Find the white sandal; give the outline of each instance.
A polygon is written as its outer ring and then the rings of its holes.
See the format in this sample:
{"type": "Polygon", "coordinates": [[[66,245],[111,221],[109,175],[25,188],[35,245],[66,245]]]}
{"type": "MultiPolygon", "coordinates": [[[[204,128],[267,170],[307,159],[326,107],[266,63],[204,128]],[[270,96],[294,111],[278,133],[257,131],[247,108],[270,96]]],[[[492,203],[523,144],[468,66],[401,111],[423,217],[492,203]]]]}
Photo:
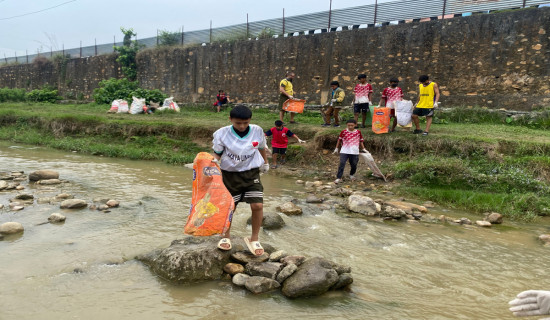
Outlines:
{"type": "Polygon", "coordinates": [[[218,248],[222,250],[227,251],[231,250],[232,248],[231,240],[228,238],[223,238],[218,242],[217,247],[218,248]],[[222,244],[227,244],[230,246],[228,247],[223,247],[222,244]]]}
{"type": "Polygon", "coordinates": [[[256,256],[260,256],[264,254],[265,252],[259,241],[249,241],[251,240],[247,237],[245,237],[244,240],[245,244],[246,244],[248,249],[252,254],[256,256]],[[256,254],[256,250],[262,250],[262,253],[260,254],[256,254]]]}

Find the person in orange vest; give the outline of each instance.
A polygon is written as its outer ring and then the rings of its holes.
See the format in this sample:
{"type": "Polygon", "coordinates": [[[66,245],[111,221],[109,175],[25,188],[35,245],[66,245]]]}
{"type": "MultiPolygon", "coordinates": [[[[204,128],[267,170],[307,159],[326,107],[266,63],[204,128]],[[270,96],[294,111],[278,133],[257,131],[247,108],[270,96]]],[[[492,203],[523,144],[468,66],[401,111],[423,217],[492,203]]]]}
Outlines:
{"type": "Polygon", "coordinates": [[[413,132],[413,134],[421,134],[424,136],[428,136],[433,117],[434,113],[434,108],[438,106],[440,95],[439,89],[437,84],[429,80],[429,76],[425,75],[421,75],[419,78],[419,98],[415,108],[413,111],[412,119],[414,123],[416,128],[413,132]],[[426,117],[426,127],[425,131],[421,131],[419,123],[419,117],[424,116],[426,117]]]}

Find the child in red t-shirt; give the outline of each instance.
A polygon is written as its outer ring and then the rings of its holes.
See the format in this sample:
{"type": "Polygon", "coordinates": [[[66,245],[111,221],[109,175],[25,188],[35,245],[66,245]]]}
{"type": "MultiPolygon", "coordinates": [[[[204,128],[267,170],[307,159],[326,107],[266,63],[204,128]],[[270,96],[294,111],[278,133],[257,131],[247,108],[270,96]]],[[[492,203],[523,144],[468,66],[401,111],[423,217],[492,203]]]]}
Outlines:
{"type": "Polygon", "coordinates": [[[397,120],[395,116],[395,110],[393,102],[397,101],[401,101],[403,97],[403,93],[402,89],[398,86],[399,80],[396,78],[390,78],[390,86],[384,89],[382,93],[381,99],[379,103],[380,106],[386,106],[391,108],[391,112],[390,119],[393,118],[393,123],[390,132],[394,132],[397,124],[397,120]]]}
{"type": "Polygon", "coordinates": [[[300,143],[305,143],[305,141],[300,139],[297,135],[291,132],[288,128],[284,127],[283,121],[277,120],[274,127],[264,133],[267,137],[272,136],[272,164],[270,168],[275,169],[279,166],[277,164],[277,160],[279,153],[281,156],[281,164],[284,164],[286,160],[286,152],[288,144],[288,137],[292,137],[296,139],[300,143]]]}
{"type": "Polygon", "coordinates": [[[356,172],[359,159],[359,151],[366,152],[363,141],[364,141],[361,132],[356,129],[357,121],[352,119],[346,122],[347,128],[340,133],[335,150],[334,150],[333,154],[340,152],[340,160],[337,175],[337,179],[333,182],[336,184],[341,183],[346,163],[348,159],[351,167],[350,174],[350,180],[353,181],[357,179],[353,176],[356,172]],[[339,149],[340,145],[342,149],[339,149]]]}

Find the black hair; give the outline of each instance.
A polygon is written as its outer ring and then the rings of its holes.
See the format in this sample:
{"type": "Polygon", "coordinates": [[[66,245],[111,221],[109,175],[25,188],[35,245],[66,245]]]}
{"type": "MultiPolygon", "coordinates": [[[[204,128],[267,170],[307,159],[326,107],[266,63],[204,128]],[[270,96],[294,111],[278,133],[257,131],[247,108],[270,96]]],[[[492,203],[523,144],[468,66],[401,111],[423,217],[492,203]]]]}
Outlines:
{"type": "Polygon", "coordinates": [[[225,91],[221,89],[220,88],[219,93],[223,92],[225,91]]]}
{"type": "Polygon", "coordinates": [[[230,118],[245,120],[251,119],[252,117],[252,112],[247,106],[240,104],[241,105],[236,105],[230,112],[230,118]]]}
{"type": "Polygon", "coordinates": [[[357,78],[360,79],[364,78],[365,80],[367,78],[366,74],[359,74],[357,78]]]}
{"type": "Polygon", "coordinates": [[[357,124],[357,121],[353,119],[348,120],[346,123],[349,124],[347,123],[352,123],[357,124]]]}
{"type": "Polygon", "coordinates": [[[331,81],[330,83],[331,87],[333,85],[335,85],[339,87],[340,86],[338,81],[331,81]]]}
{"type": "Polygon", "coordinates": [[[428,80],[429,80],[429,76],[427,75],[421,75],[419,78],[419,82],[423,83],[428,80]]]}
{"type": "Polygon", "coordinates": [[[389,80],[390,82],[394,82],[399,83],[399,79],[394,77],[389,80]]]}
{"type": "Polygon", "coordinates": [[[286,72],[286,76],[289,76],[291,74],[295,74],[295,72],[290,70],[286,72]]]}
{"type": "Polygon", "coordinates": [[[275,126],[280,127],[281,125],[282,127],[284,123],[282,122],[284,121],[278,120],[275,121],[275,126]]]}

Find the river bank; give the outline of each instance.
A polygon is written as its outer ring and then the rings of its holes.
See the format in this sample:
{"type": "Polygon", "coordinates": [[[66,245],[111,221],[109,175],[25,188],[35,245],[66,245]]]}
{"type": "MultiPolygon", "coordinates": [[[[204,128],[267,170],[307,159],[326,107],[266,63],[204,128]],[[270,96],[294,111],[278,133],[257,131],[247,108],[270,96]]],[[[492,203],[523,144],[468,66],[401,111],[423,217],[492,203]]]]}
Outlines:
{"type": "MultiPolygon", "coordinates": [[[[546,120],[511,121],[480,109],[473,109],[437,115],[430,137],[421,137],[402,131],[385,135],[375,135],[368,129],[361,129],[367,148],[379,162],[382,171],[393,176],[393,180],[383,186],[387,191],[403,196],[432,201],[441,205],[480,213],[497,211],[512,219],[533,220],[537,216],[550,214],[548,192],[550,184],[550,134],[546,129],[546,120]]],[[[167,113],[148,115],[107,114],[105,105],[0,104],[0,139],[101,156],[151,160],[158,160],[177,165],[191,162],[198,151],[209,151],[212,133],[221,126],[228,125],[228,109],[217,115],[207,106],[182,106],[182,113],[167,113]]],[[[328,151],[334,148],[340,128],[320,128],[320,115],[314,111],[298,116],[299,123],[288,127],[309,143],[304,146],[290,145],[287,164],[269,174],[291,175],[297,178],[318,178],[324,180],[333,180],[338,159],[328,151]]],[[[277,114],[268,110],[254,110],[253,122],[267,129],[272,127],[277,114]]],[[[360,167],[360,182],[380,184],[382,181],[371,181],[370,172],[360,167]]]]}

